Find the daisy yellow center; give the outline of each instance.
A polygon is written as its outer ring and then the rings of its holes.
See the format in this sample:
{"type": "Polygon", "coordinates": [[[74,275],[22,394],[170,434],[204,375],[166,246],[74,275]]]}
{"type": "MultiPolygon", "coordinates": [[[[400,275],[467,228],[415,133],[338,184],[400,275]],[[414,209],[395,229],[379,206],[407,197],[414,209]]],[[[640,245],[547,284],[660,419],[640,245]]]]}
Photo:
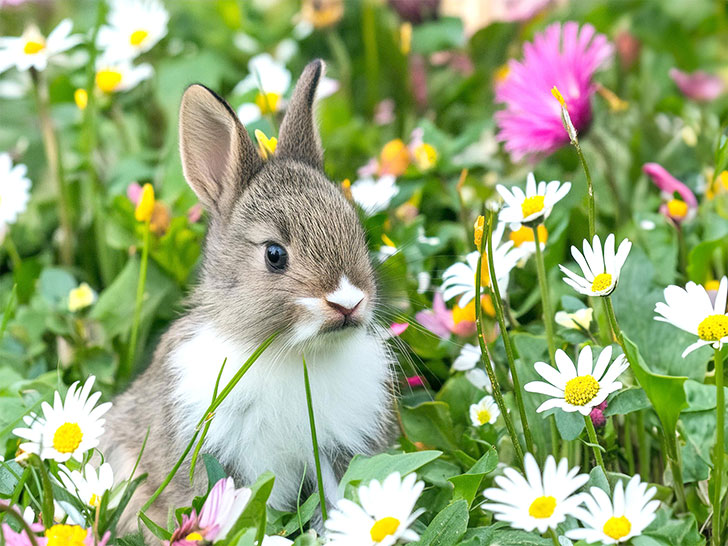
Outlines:
{"type": "Polygon", "coordinates": [[[203,540],[203,538],[201,534],[197,532],[192,532],[185,537],[185,540],[190,541],[199,541],[203,540]]]}
{"type": "Polygon", "coordinates": [[[84,540],[86,539],[87,533],[83,528],[77,525],[73,525],[57,524],[46,530],[45,535],[48,540],[47,542],[47,546],[84,546],[84,540]]]}
{"type": "Polygon", "coordinates": [[[525,218],[542,211],[544,207],[544,196],[540,195],[536,195],[534,196],[528,197],[523,201],[521,205],[523,216],[525,218]]]}
{"type": "Polygon", "coordinates": [[[138,46],[148,37],[149,33],[145,30],[140,29],[131,33],[129,40],[130,40],[130,44],[134,46],[138,46]]]}
{"type": "Polygon", "coordinates": [[[399,520],[393,517],[386,517],[376,521],[370,531],[371,539],[375,542],[381,542],[388,536],[393,535],[397,530],[400,524],[399,520]]]}
{"type": "Polygon", "coordinates": [[[684,218],[687,214],[688,210],[688,206],[686,202],[679,199],[671,199],[667,204],[668,213],[671,217],[680,219],[684,218]]]}
{"type": "Polygon", "coordinates": [[[479,423],[482,425],[490,422],[491,418],[492,417],[490,412],[486,409],[482,409],[478,411],[477,416],[479,423]]]}
{"type": "Polygon", "coordinates": [[[280,99],[281,98],[279,94],[270,92],[266,93],[259,92],[255,98],[255,102],[258,107],[263,115],[270,114],[276,112],[278,108],[278,104],[280,99]]]}
{"type": "Polygon", "coordinates": [[[461,307],[458,305],[454,305],[452,314],[453,322],[456,325],[464,321],[473,322],[476,320],[475,313],[475,300],[471,300],[465,307],[461,307]]]}
{"type": "Polygon", "coordinates": [[[554,512],[556,505],[556,499],[552,496],[542,496],[535,499],[531,504],[529,508],[529,516],[539,519],[543,519],[551,517],[554,512]]]}
{"type": "Polygon", "coordinates": [[[78,424],[67,422],[60,426],[56,431],[53,437],[53,448],[60,453],[72,453],[77,449],[81,442],[83,437],[83,434],[78,424]]]}
{"type": "MultiPolygon", "coordinates": [[[[515,247],[519,247],[526,242],[535,242],[533,229],[524,225],[521,228],[510,233],[509,238],[513,242],[515,247]]],[[[546,243],[548,238],[548,232],[546,228],[543,224],[540,224],[537,229],[538,230],[539,242],[542,244],[546,243]]]]}
{"type": "Polygon", "coordinates": [[[496,82],[501,83],[505,81],[508,77],[510,73],[510,67],[506,64],[496,69],[494,74],[494,78],[496,82]]]}
{"type": "Polygon", "coordinates": [[[619,540],[628,535],[631,530],[631,522],[624,516],[619,517],[612,517],[607,520],[603,527],[604,534],[615,540],[619,540]]]}
{"type": "Polygon", "coordinates": [[[25,44],[23,49],[24,53],[29,55],[36,54],[45,49],[45,42],[41,40],[41,41],[28,40],[25,44]]]}
{"type": "Polygon", "coordinates": [[[118,70],[110,69],[103,69],[96,73],[96,84],[101,91],[108,93],[113,92],[120,84],[122,79],[122,75],[118,70]]]}
{"type": "Polygon", "coordinates": [[[728,316],[716,314],[706,317],[698,326],[698,335],[702,340],[709,341],[718,341],[724,337],[728,336],[728,316]]]}
{"type": "Polygon", "coordinates": [[[608,273],[602,273],[596,276],[592,284],[592,292],[597,292],[605,290],[611,286],[612,280],[612,275],[608,273]]]}
{"type": "Polygon", "coordinates": [[[598,382],[590,374],[573,378],[566,383],[565,390],[565,401],[570,404],[576,406],[584,406],[594,398],[598,394],[600,387],[598,382]]]}
{"type": "Polygon", "coordinates": [[[91,497],[89,501],[89,505],[93,507],[98,507],[100,504],[100,497],[94,493],[91,497]]]}

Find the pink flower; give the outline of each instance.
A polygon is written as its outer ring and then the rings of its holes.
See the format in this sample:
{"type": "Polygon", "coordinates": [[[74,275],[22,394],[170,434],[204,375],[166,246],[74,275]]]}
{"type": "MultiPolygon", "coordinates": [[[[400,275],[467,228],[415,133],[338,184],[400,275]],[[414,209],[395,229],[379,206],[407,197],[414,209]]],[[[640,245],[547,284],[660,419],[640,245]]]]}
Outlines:
{"type": "Polygon", "coordinates": [[[647,163],[642,167],[643,172],[649,176],[657,187],[661,190],[664,201],[660,208],[660,212],[667,217],[679,223],[687,219],[691,219],[696,213],[698,204],[697,200],[690,188],[674,177],[665,169],[660,165],[656,163],[647,163]],[[679,195],[681,199],[674,199],[675,193],[679,195]]]}
{"type": "Polygon", "coordinates": [[[187,213],[188,221],[191,223],[195,223],[200,220],[203,211],[201,203],[197,203],[190,208],[187,213]]]}
{"type": "Polygon", "coordinates": [[[533,43],[524,44],[524,61],[509,60],[509,72],[504,80],[496,84],[495,97],[496,102],[505,104],[505,109],[497,112],[495,116],[499,131],[497,137],[499,141],[505,142],[505,149],[516,162],[528,156],[534,157],[552,153],[569,142],[569,137],[563,125],[559,102],[552,96],[551,89],[556,86],[564,98],[572,121],[577,131],[582,131],[589,125],[592,115],[590,99],[597,87],[592,80],[593,73],[611,57],[614,48],[603,34],[596,34],[594,27],[588,24],[581,27],[575,22],[553,23],[542,33],[535,36],[533,43]]]}
{"type": "Polygon", "coordinates": [[[422,377],[417,375],[415,376],[407,377],[407,382],[410,387],[424,387],[424,381],[422,377]]]}
{"type": "Polygon", "coordinates": [[[451,333],[464,337],[471,335],[475,332],[475,323],[471,321],[465,321],[455,324],[452,311],[447,309],[441,293],[436,292],[433,299],[433,309],[417,312],[415,318],[421,325],[434,334],[442,338],[447,339],[451,333]]]}
{"type": "Polygon", "coordinates": [[[183,514],[181,525],[173,533],[169,541],[164,543],[168,546],[196,546],[202,535],[198,530],[198,518],[195,510],[193,509],[190,515],[183,514]]]}
{"type": "Polygon", "coordinates": [[[143,190],[141,185],[136,182],[132,182],[134,183],[129,184],[127,188],[127,196],[129,199],[135,206],[139,204],[143,190]]]}
{"type": "Polygon", "coordinates": [[[593,408],[590,413],[590,417],[594,426],[597,428],[603,427],[606,423],[606,416],[603,414],[607,407],[607,402],[605,401],[593,408]]]}
{"type": "Polygon", "coordinates": [[[696,101],[706,102],[714,100],[724,92],[725,86],[723,80],[719,77],[700,70],[689,74],[681,71],[676,68],[672,68],[668,73],[683,94],[689,98],[696,101]]]}
{"type": "Polygon", "coordinates": [[[409,323],[392,323],[390,326],[391,333],[395,336],[399,336],[409,327],[409,323]]]}

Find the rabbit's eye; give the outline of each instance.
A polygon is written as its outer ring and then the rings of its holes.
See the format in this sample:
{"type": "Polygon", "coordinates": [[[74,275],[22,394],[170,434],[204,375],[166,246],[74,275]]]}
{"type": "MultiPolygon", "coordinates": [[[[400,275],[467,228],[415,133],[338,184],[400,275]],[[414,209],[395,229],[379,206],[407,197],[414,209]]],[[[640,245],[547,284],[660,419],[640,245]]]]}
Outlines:
{"type": "Polygon", "coordinates": [[[271,272],[281,272],[286,269],[288,261],[288,256],[286,250],[281,246],[275,243],[267,244],[265,255],[266,265],[271,272]]]}

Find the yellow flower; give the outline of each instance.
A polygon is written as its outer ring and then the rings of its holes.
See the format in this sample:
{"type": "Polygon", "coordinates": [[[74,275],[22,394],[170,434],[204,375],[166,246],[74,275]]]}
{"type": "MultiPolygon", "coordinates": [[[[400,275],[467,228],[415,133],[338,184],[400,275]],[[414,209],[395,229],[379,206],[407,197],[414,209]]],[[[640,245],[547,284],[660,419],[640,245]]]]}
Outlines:
{"type": "Polygon", "coordinates": [[[411,50],[412,30],[412,24],[408,22],[404,22],[400,27],[400,48],[402,52],[405,56],[409,54],[411,50]]]}
{"type": "Polygon", "coordinates": [[[88,94],[86,90],[81,88],[75,90],[74,95],[74,99],[75,103],[79,109],[83,111],[87,107],[88,101],[88,94]]]}
{"type": "MultiPolygon", "coordinates": [[[[514,247],[519,247],[525,243],[533,243],[535,252],[535,241],[533,229],[522,225],[520,229],[510,232],[509,239],[514,242],[514,247]]],[[[548,241],[548,231],[544,224],[539,224],[537,228],[540,244],[543,245],[548,241]]]]}
{"type": "Polygon", "coordinates": [[[402,175],[406,170],[410,162],[410,156],[408,148],[401,139],[394,139],[386,144],[382,149],[379,160],[379,175],[390,174],[396,176],[402,175]]]}
{"type": "Polygon", "coordinates": [[[723,171],[718,175],[716,176],[708,186],[706,192],[706,196],[708,199],[712,199],[719,193],[728,191],[728,171],[723,171]]]}
{"type": "Polygon", "coordinates": [[[476,248],[480,250],[484,229],[484,216],[480,215],[476,220],[474,226],[474,240],[476,248]]]}
{"type": "Polygon", "coordinates": [[[69,292],[68,301],[68,308],[70,312],[75,312],[85,308],[93,304],[96,298],[96,296],[94,292],[88,284],[84,282],[69,292]]]}
{"type": "Polygon", "coordinates": [[[255,131],[255,136],[258,143],[259,148],[259,152],[263,159],[267,159],[274,154],[277,146],[277,137],[272,137],[268,138],[261,130],[257,129],[255,131]]]}
{"type": "Polygon", "coordinates": [[[135,217],[137,221],[144,222],[150,221],[154,210],[155,198],[154,191],[152,185],[147,182],[143,187],[142,194],[138,204],[135,210],[135,217]]]}
{"type": "Polygon", "coordinates": [[[413,150],[414,162],[421,171],[425,171],[433,167],[437,161],[438,155],[436,149],[431,145],[426,143],[422,143],[413,150]]]}
{"type": "Polygon", "coordinates": [[[116,90],[122,82],[122,76],[121,72],[112,68],[106,68],[98,71],[95,79],[97,87],[102,91],[106,93],[110,93],[116,90]]]}
{"type": "Polygon", "coordinates": [[[84,546],[87,535],[87,531],[78,525],[55,524],[44,532],[47,540],[47,546],[84,546]]]}
{"type": "Polygon", "coordinates": [[[349,202],[353,201],[353,196],[351,190],[351,181],[347,178],[342,181],[341,184],[342,191],[345,197],[349,202]]]}
{"type": "Polygon", "coordinates": [[[303,19],[311,23],[316,29],[320,29],[332,26],[339,22],[343,16],[344,10],[344,0],[303,0],[301,12],[303,19]]]}

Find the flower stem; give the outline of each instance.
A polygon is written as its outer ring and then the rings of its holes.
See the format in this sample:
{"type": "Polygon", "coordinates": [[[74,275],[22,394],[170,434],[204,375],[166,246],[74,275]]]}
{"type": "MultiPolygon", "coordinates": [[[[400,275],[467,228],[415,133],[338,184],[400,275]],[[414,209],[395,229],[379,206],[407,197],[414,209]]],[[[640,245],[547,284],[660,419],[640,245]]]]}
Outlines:
{"type": "Polygon", "coordinates": [[[715,368],[715,379],[717,391],[716,424],[716,441],[714,449],[714,491],[712,525],[712,536],[713,544],[717,546],[722,544],[720,540],[721,528],[721,486],[723,470],[724,450],[724,431],[725,401],[723,381],[724,372],[723,367],[723,355],[721,349],[715,349],[715,356],[714,360],[715,368]]]}
{"type": "Polygon", "coordinates": [[[303,370],[307,404],[312,442],[319,497],[321,509],[322,518],[325,522],[327,518],[326,504],[321,467],[319,448],[316,431],[314,414],[309,377],[305,357],[303,357],[303,370]]]}
{"type": "Polygon", "coordinates": [[[520,465],[523,469],[523,452],[516,431],[509,414],[503,398],[497,378],[493,369],[492,363],[488,349],[484,339],[482,324],[481,291],[482,259],[483,255],[484,245],[486,238],[483,237],[478,249],[480,253],[478,260],[476,271],[475,286],[475,302],[477,335],[479,344],[481,351],[481,360],[491,383],[494,398],[505,423],[520,465]]]}
{"type": "Polygon", "coordinates": [[[124,369],[119,369],[119,375],[121,379],[128,379],[132,372],[135,359],[139,325],[141,317],[142,304],[147,273],[150,233],[150,219],[144,223],[143,234],[143,244],[139,275],[131,334],[127,358],[127,363],[124,369]]]}
{"type": "Polygon", "coordinates": [[[588,165],[578,140],[574,139],[572,142],[576,151],[584,171],[587,183],[588,209],[589,240],[592,240],[595,234],[595,202],[593,184],[588,165]]]}
{"type": "Polygon", "coordinates": [[[549,528],[549,529],[548,533],[551,538],[554,545],[555,546],[560,546],[560,545],[557,534],[553,528],[549,528]]]}
{"type": "Polygon", "coordinates": [[[536,251],[536,258],[538,277],[542,300],[543,314],[543,318],[546,334],[549,355],[552,366],[555,366],[555,346],[554,337],[553,316],[550,299],[543,255],[540,244],[537,226],[533,226],[534,239],[536,251]]]}
{"type": "Polygon", "coordinates": [[[73,250],[72,227],[70,204],[65,183],[59,143],[54,129],[52,117],[50,111],[50,100],[48,87],[46,81],[37,70],[31,67],[30,72],[34,89],[46,158],[50,173],[58,192],[58,213],[61,229],[60,257],[63,264],[67,266],[73,264],[73,250]]]}
{"type": "Polygon", "coordinates": [[[4,242],[6,249],[11,261],[13,270],[18,274],[22,265],[22,261],[16,246],[13,241],[8,229],[8,233],[6,234],[4,242]]]}
{"type": "Polygon", "coordinates": [[[627,462],[629,475],[635,475],[635,464],[633,448],[632,433],[632,415],[628,413],[624,415],[623,441],[625,456],[627,462]]]}
{"type": "Polygon", "coordinates": [[[518,407],[524,434],[527,451],[534,453],[534,448],[533,441],[529,426],[519,377],[517,371],[513,347],[504,317],[504,307],[502,299],[500,295],[493,257],[494,253],[492,237],[493,224],[495,223],[496,214],[491,211],[488,216],[487,225],[487,258],[491,284],[492,288],[491,292],[497,319],[500,329],[513,382],[515,397],[518,407]]]}
{"type": "Polygon", "coordinates": [[[601,450],[593,423],[590,416],[586,415],[584,419],[588,435],[595,458],[597,463],[602,469],[606,476],[606,468],[603,461],[601,450]]]}

